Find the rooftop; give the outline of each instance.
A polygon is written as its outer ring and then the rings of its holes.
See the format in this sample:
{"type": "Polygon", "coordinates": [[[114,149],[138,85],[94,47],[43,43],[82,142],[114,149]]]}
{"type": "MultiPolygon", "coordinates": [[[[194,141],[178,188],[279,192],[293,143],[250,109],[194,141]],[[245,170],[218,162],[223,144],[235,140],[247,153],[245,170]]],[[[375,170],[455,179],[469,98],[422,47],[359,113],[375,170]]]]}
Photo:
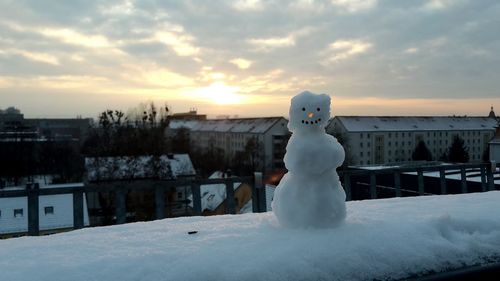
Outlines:
{"type": "Polygon", "coordinates": [[[439,116],[336,116],[335,118],[343,124],[348,131],[355,132],[399,131],[438,131],[475,130],[494,130],[496,126],[497,122],[495,119],[484,117],[457,117],[453,116],[449,117],[439,116]]]}
{"type": "Polygon", "coordinates": [[[170,129],[186,128],[192,131],[206,131],[221,132],[244,133],[264,133],[280,120],[286,120],[282,117],[264,117],[260,118],[247,118],[225,119],[196,120],[172,120],[169,125],[170,129]]]}

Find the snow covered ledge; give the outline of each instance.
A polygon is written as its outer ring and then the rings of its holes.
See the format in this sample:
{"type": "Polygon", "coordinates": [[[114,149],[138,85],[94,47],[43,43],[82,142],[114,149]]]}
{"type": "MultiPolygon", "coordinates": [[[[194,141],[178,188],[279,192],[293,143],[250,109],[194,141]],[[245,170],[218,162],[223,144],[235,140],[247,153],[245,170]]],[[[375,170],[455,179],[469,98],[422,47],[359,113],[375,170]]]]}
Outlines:
{"type": "Polygon", "coordinates": [[[0,280],[166,280],[302,280],[397,279],[433,271],[442,271],[499,259],[500,255],[500,190],[486,193],[357,201],[347,202],[347,218],[344,225],[334,229],[293,230],[281,228],[272,213],[182,218],[98,228],[92,228],[44,237],[25,237],[0,241],[0,280]],[[199,231],[189,236],[188,231],[199,231]]]}

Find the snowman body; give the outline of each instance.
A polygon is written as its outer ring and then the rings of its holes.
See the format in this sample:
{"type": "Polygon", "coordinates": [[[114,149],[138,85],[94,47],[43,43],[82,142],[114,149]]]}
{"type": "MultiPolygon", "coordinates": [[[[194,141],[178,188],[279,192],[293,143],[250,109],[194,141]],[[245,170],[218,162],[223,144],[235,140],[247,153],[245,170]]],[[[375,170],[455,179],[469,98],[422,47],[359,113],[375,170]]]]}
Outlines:
{"type": "Polygon", "coordinates": [[[272,205],[273,211],[281,225],[288,227],[304,228],[311,227],[317,228],[338,226],[345,218],[346,213],[345,204],[345,193],[340,183],[336,170],[343,163],[345,155],[343,148],[334,137],[325,133],[325,127],[330,115],[330,97],[326,95],[318,95],[308,92],[303,92],[291,100],[289,128],[292,134],[287,146],[284,162],[288,172],[281,180],[275,191],[272,205]]]}

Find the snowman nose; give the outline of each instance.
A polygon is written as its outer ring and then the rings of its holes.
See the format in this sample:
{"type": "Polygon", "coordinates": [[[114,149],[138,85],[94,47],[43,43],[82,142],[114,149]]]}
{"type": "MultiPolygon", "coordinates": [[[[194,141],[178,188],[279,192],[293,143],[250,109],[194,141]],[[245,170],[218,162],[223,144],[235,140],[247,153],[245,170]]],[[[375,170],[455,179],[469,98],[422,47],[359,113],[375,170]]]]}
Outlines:
{"type": "Polygon", "coordinates": [[[313,118],[314,117],[314,113],[308,113],[307,117],[308,115],[308,118],[313,118]]]}

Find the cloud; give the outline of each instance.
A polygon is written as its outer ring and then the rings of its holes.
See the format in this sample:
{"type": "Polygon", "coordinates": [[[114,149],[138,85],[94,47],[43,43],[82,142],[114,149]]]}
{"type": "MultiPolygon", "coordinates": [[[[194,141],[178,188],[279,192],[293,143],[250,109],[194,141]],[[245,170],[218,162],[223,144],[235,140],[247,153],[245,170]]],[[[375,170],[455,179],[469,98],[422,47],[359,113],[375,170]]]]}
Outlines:
{"type": "Polygon", "coordinates": [[[258,51],[269,52],[275,49],[295,46],[298,38],[306,36],[310,34],[316,30],[315,28],[307,26],[297,30],[290,33],[286,36],[280,37],[276,37],[258,38],[248,39],[247,42],[255,47],[255,50],[258,51]]]}
{"type": "Polygon", "coordinates": [[[252,61],[241,58],[237,58],[230,60],[230,62],[235,65],[239,68],[242,69],[247,69],[251,66],[253,62],[252,61]]]}
{"type": "Polygon", "coordinates": [[[53,28],[44,28],[39,30],[37,29],[33,29],[34,31],[39,33],[47,37],[54,38],[60,40],[65,43],[70,44],[91,48],[109,48],[114,46],[105,36],[99,35],[87,35],[68,28],[55,29],[53,28]]]}
{"type": "Polygon", "coordinates": [[[348,59],[352,57],[360,55],[369,51],[373,47],[372,43],[360,40],[337,40],[330,44],[325,52],[327,55],[327,63],[334,63],[339,61],[348,59]]]}
{"type": "Polygon", "coordinates": [[[233,8],[240,11],[260,11],[264,9],[264,5],[263,5],[262,1],[258,0],[238,0],[233,4],[233,8]]]}
{"type": "Polygon", "coordinates": [[[294,46],[295,44],[295,39],[293,36],[289,35],[290,36],[282,37],[258,38],[256,39],[249,39],[248,42],[249,43],[255,46],[257,50],[264,51],[269,51],[274,49],[279,48],[294,46]]]}
{"type": "Polygon", "coordinates": [[[377,0],[331,0],[332,4],[338,7],[340,7],[352,13],[373,9],[377,4],[377,0]]]}
{"type": "Polygon", "coordinates": [[[461,3],[462,2],[464,2],[460,0],[430,0],[425,3],[423,7],[425,10],[434,11],[444,10],[461,3]]]}
{"type": "Polygon", "coordinates": [[[407,48],[404,52],[404,53],[409,54],[415,54],[419,52],[419,48],[415,47],[409,47],[411,48],[407,48]]]}
{"type": "Polygon", "coordinates": [[[48,64],[55,65],[59,65],[59,60],[54,56],[46,53],[34,52],[18,49],[10,49],[8,50],[0,50],[0,55],[7,55],[5,56],[14,55],[18,55],[33,61],[46,63],[48,64]]]}
{"type": "Polygon", "coordinates": [[[195,47],[192,43],[194,40],[194,38],[190,36],[182,35],[167,31],[159,31],[161,32],[156,32],[154,38],[158,41],[170,47],[175,51],[177,55],[182,56],[189,56],[193,55],[198,54],[199,48],[195,47]]]}

